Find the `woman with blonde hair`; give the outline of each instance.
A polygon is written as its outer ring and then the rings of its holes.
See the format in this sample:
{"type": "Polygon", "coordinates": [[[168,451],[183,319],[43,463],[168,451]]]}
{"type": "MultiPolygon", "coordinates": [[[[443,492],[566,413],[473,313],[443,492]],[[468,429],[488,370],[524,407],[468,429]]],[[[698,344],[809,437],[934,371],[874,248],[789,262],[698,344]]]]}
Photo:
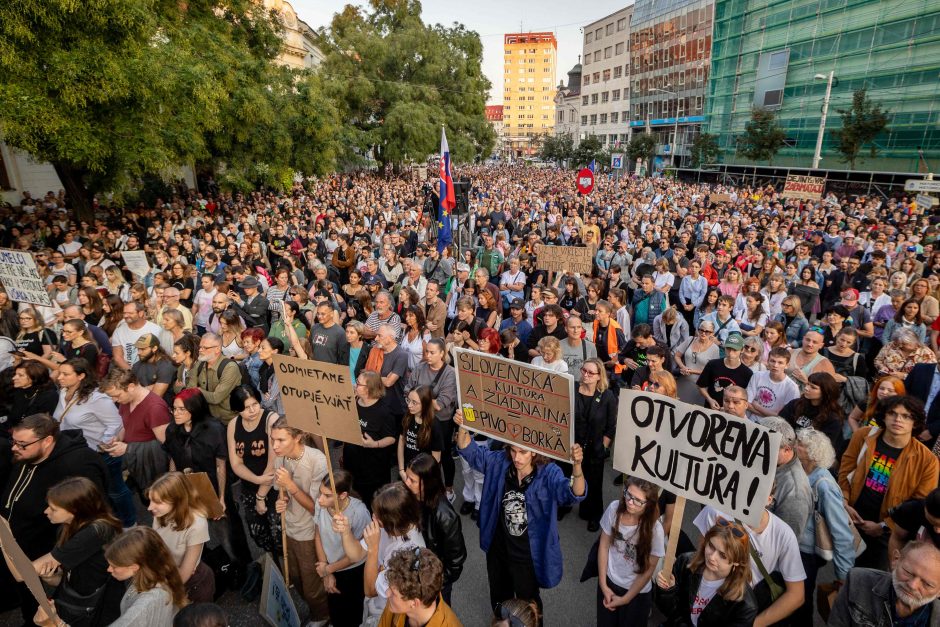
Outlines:
{"type": "Polygon", "coordinates": [[[652,372],[649,377],[649,381],[648,391],[657,393],[674,398],[678,398],[677,393],[677,384],[675,379],[672,374],[664,370],[652,372]]]}
{"type": "MultiPolygon", "coordinates": [[[[588,531],[593,532],[598,531],[600,519],[603,513],[603,483],[604,461],[614,438],[618,411],[618,398],[614,391],[609,388],[604,362],[595,357],[584,361],[580,369],[581,377],[574,397],[575,415],[575,441],[581,446],[584,453],[583,467],[588,487],[587,497],[579,506],[579,516],[588,521],[588,531]]],[[[562,470],[568,470],[567,464],[562,470]]]]}
{"type": "Polygon", "coordinates": [[[662,570],[657,577],[654,596],[657,607],[667,617],[663,625],[668,627],[749,627],[753,625],[758,613],[758,604],[750,585],[750,539],[744,528],[737,523],[719,518],[715,525],[706,533],[696,552],[679,555],[670,574],[662,570]]]}
{"type": "Polygon", "coordinates": [[[132,581],[121,601],[121,617],[109,627],[171,627],[177,611],[188,604],[186,593],[173,557],[163,540],[156,531],[147,527],[135,527],[118,536],[106,549],[105,554],[112,576],[119,581],[132,581]]]}
{"type": "Polygon", "coordinates": [[[201,559],[204,546],[209,539],[209,527],[205,510],[198,503],[182,472],[170,472],[155,480],[148,492],[150,503],[147,510],[153,515],[153,527],[166,544],[179,570],[180,577],[185,586],[187,595],[192,602],[212,602],[215,590],[214,572],[201,559]]]}
{"type": "Polygon", "coordinates": [[[546,335],[539,340],[537,344],[537,349],[539,353],[532,361],[532,365],[556,371],[562,373],[566,373],[568,369],[567,364],[562,358],[561,344],[559,340],[553,336],[546,335]]]}

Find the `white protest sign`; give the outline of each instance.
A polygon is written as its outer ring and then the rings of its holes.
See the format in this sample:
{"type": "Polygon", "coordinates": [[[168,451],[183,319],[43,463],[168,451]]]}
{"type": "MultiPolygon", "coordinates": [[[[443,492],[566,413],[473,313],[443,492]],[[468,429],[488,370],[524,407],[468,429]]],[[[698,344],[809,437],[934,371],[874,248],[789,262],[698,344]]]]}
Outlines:
{"type": "Polygon", "coordinates": [[[143,279],[150,271],[150,266],[144,251],[123,251],[122,256],[128,270],[138,277],[143,279]]]}
{"type": "Polygon", "coordinates": [[[264,559],[264,573],[259,612],[262,618],[274,627],[301,627],[300,619],[289,590],[279,569],[269,554],[265,552],[264,559]]]}
{"type": "Polygon", "coordinates": [[[20,250],[0,249],[0,279],[9,297],[13,301],[28,303],[51,307],[52,303],[47,292],[44,287],[35,262],[31,254],[20,250]]]}
{"type": "Polygon", "coordinates": [[[648,480],[677,495],[715,508],[752,526],[758,526],[773,483],[781,435],[748,420],[657,394],[621,389],[613,466],[618,472],[648,480]]]}

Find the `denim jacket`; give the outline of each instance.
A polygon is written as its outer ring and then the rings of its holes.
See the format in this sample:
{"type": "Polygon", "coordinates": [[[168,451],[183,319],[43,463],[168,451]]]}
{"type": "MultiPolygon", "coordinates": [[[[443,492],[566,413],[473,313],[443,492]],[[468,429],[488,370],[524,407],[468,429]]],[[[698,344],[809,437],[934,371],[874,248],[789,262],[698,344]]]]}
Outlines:
{"type": "MultiPolygon", "coordinates": [[[[557,507],[570,506],[583,500],[587,494],[577,496],[572,492],[569,481],[555,463],[549,463],[539,467],[531,483],[525,491],[528,526],[529,545],[537,581],[541,588],[553,588],[562,580],[563,562],[557,525],[557,507]]],[[[484,481],[479,514],[480,546],[484,552],[488,552],[500,520],[501,502],[503,496],[507,471],[511,463],[504,450],[490,451],[471,440],[467,447],[458,452],[473,469],[484,474],[484,481]]]]}
{"type": "MultiPolygon", "coordinates": [[[[836,579],[844,581],[850,569],[855,565],[855,549],[847,512],[844,506],[842,491],[827,469],[817,468],[807,477],[816,501],[814,507],[824,518],[832,535],[834,556],[833,563],[836,579]]],[[[801,553],[812,555],[815,551],[815,516],[811,514],[799,540],[799,546],[801,553]]]]}
{"type": "MultiPolygon", "coordinates": [[[[890,573],[866,568],[853,568],[847,577],[838,595],[828,622],[828,627],[892,627],[891,591],[892,583],[890,573]]],[[[929,627],[940,627],[940,600],[935,600],[932,604],[929,627]]]]}
{"type": "Polygon", "coordinates": [[[803,316],[796,316],[787,326],[785,314],[781,313],[776,316],[775,320],[779,322],[785,326],[785,332],[788,345],[792,348],[801,348],[803,336],[809,331],[810,327],[808,320],[803,316]]]}

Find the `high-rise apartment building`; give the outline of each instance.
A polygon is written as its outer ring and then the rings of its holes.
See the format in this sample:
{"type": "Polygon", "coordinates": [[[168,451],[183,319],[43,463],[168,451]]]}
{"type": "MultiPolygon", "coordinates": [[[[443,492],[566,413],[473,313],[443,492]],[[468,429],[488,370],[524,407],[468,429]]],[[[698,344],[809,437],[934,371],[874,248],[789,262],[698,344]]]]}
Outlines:
{"type": "Polygon", "coordinates": [[[614,146],[629,139],[630,127],[630,67],[629,46],[630,22],[633,9],[632,5],[584,26],[583,31],[582,83],[580,94],[580,139],[595,135],[605,145],[614,146]]]}
{"type": "Polygon", "coordinates": [[[634,5],[630,29],[631,88],[630,99],[633,117],[630,124],[634,132],[652,132],[657,142],[653,170],[668,164],[674,152],[676,166],[683,163],[704,119],[704,103],[709,74],[714,8],[714,0],[638,0],[634,5]]]}
{"type": "Polygon", "coordinates": [[[504,84],[503,111],[504,145],[512,157],[533,156],[537,151],[538,136],[552,133],[554,129],[554,103],[557,56],[557,40],[551,32],[505,34],[504,39],[504,84]]]}
{"type": "Polygon", "coordinates": [[[880,154],[872,160],[866,145],[855,169],[888,172],[924,172],[940,163],[940,1],[931,0],[716,0],[713,52],[705,130],[717,135],[724,163],[747,163],[735,154],[736,137],[741,135],[755,105],[777,111],[778,121],[787,133],[786,145],[774,159],[774,166],[811,167],[829,74],[834,73],[820,168],[848,170],[835,149],[836,140],[830,130],[841,127],[840,109],[849,109],[855,91],[866,87],[868,96],[889,111],[888,129],[875,139],[880,154]]]}

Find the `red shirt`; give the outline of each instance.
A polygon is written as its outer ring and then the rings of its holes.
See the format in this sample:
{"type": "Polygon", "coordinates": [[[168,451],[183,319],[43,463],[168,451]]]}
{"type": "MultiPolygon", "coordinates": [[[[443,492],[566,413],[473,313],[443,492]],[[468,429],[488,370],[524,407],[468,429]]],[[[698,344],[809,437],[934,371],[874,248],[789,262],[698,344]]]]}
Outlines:
{"type": "Polygon", "coordinates": [[[164,400],[150,391],[141,403],[131,412],[129,404],[119,404],[119,412],[123,422],[125,430],[124,441],[128,443],[137,442],[148,442],[156,439],[152,429],[168,424],[171,418],[169,409],[164,400]]]}

